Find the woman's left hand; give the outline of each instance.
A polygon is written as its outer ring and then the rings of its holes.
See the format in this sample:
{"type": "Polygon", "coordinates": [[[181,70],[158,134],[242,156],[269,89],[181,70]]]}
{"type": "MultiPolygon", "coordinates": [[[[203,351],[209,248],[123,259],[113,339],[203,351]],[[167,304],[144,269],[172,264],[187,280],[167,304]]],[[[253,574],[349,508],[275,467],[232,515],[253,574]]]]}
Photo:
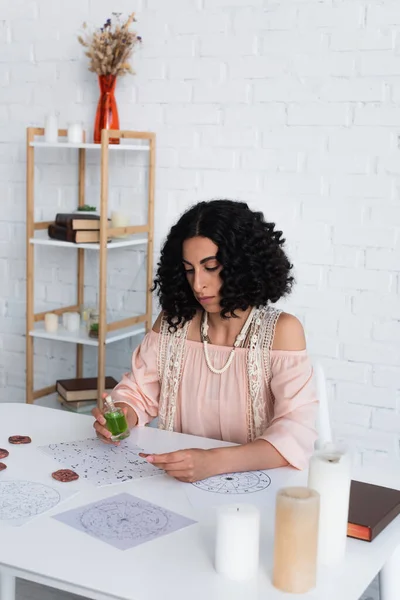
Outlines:
{"type": "Polygon", "coordinates": [[[215,474],[215,459],[211,450],[195,449],[188,449],[162,454],[148,454],[140,453],[139,455],[155,466],[165,470],[167,474],[183,482],[195,482],[211,476],[215,474]],[[211,466],[214,464],[214,472],[211,466]]]}

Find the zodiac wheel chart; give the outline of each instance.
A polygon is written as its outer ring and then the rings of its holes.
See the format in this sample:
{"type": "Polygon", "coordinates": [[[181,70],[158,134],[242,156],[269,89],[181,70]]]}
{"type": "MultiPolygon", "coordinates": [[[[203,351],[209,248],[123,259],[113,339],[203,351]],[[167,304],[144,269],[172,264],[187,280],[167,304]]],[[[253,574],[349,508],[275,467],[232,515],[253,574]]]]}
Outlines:
{"type": "Polygon", "coordinates": [[[270,477],[262,471],[254,471],[245,473],[238,472],[210,477],[210,478],[193,483],[195,487],[204,491],[211,492],[219,494],[232,495],[252,493],[261,491],[269,487],[271,483],[270,477]]]}
{"type": "Polygon", "coordinates": [[[0,483],[0,520],[16,520],[38,515],[52,508],[58,504],[60,500],[60,495],[58,491],[46,485],[39,483],[27,481],[4,481],[0,483]]]}
{"type": "Polygon", "coordinates": [[[102,538],[111,539],[127,540],[137,538],[146,538],[147,536],[156,532],[161,533],[168,527],[169,523],[168,515],[161,508],[154,506],[143,507],[139,502],[131,501],[121,500],[119,501],[111,501],[97,506],[93,506],[84,511],[80,518],[80,522],[83,528],[89,533],[102,538]]]}

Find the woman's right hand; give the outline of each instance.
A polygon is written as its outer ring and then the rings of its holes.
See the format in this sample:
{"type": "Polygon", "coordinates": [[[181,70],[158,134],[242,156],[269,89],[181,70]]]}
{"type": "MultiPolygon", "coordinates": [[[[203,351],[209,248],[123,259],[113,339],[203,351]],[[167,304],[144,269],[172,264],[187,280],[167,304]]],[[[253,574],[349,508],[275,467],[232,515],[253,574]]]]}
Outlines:
{"type": "MultiPolygon", "coordinates": [[[[103,442],[108,444],[119,445],[120,442],[116,441],[115,442],[110,439],[112,434],[106,427],[106,420],[101,410],[97,406],[92,410],[92,414],[95,418],[93,425],[96,432],[98,438],[103,442]]],[[[126,417],[127,417],[128,407],[121,407],[126,417]]],[[[103,395],[106,397],[106,394],[103,395]]]]}

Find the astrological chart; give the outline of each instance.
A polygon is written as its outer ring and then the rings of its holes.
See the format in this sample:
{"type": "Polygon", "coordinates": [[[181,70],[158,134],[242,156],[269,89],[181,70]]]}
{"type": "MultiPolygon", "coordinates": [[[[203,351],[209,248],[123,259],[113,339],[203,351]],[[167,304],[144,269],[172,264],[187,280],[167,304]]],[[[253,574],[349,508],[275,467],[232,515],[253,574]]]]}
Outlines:
{"type": "Polygon", "coordinates": [[[297,471],[288,467],[268,471],[260,470],[244,472],[236,472],[213,476],[193,483],[183,484],[188,499],[195,508],[204,509],[223,504],[246,503],[255,504],[259,506],[273,508],[277,491],[291,482],[297,471]]]}
{"type": "Polygon", "coordinates": [[[54,516],[54,518],[80,531],[109,544],[121,550],[126,550],[189,526],[195,523],[195,521],[127,493],[121,493],[114,496],[54,516]]]}
{"type": "Polygon", "coordinates": [[[267,474],[262,471],[256,471],[252,472],[234,473],[224,475],[214,476],[210,478],[193,483],[195,487],[204,491],[218,494],[231,495],[236,495],[249,494],[261,491],[269,487],[271,483],[271,479],[267,474]]]}
{"type": "Polygon", "coordinates": [[[24,524],[33,518],[44,513],[59,504],[59,502],[76,492],[61,491],[52,486],[38,482],[19,480],[0,481],[0,523],[15,526],[19,526],[24,524]]]}
{"type": "Polygon", "coordinates": [[[126,439],[117,446],[106,444],[95,438],[71,442],[63,442],[41,447],[39,449],[51,456],[64,466],[69,468],[78,473],[80,477],[84,478],[99,487],[147,477],[158,475],[164,472],[148,462],[138,454],[142,449],[129,443],[126,439]]]}

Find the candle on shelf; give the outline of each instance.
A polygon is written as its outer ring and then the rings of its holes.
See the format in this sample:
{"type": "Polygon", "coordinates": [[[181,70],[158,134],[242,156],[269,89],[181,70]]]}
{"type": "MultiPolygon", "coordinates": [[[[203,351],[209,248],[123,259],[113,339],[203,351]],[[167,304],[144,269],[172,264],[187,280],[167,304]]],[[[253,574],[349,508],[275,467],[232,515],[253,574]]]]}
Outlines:
{"type": "Polygon", "coordinates": [[[64,328],[67,329],[67,325],[69,316],[69,314],[70,313],[66,312],[62,314],[62,323],[64,328]]]}
{"type": "Polygon", "coordinates": [[[218,573],[236,581],[245,581],[255,576],[258,570],[259,558],[260,512],[255,506],[243,504],[233,504],[220,507],[217,514],[215,561],[215,568],[218,573]]]}
{"type": "Polygon", "coordinates": [[[45,142],[49,143],[53,143],[58,142],[58,119],[56,113],[51,113],[46,116],[45,125],[45,130],[44,134],[45,142]]]}
{"type": "Polygon", "coordinates": [[[53,313],[46,313],[44,318],[45,328],[46,332],[51,333],[57,332],[58,328],[58,318],[57,314],[53,313]]]}
{"type": "Polygon", "coordinates": [[[80,307],[80,314],[81,320],[86,324],[89,319],[90,313],[92,309],[89,307],[83,304],[80,307]]]}
{"type": "Polygon", "coordinates": [[[83,139],[83,128],[81,123],[70,123],[68,126],[68,133],[67,138],[69,143],[73,143],[76,144],[82,143],[83,139]]]}
{"type": "MultiPolygon", "coordinates": [[[[112,228],[115,228],[126,227],[130,225],[130,217],[123,212],[119,211],[113,211],[111,214],[111,222],[112,228]]],[[[115,237],[122,238],[127,236],[127,234],[119,234],[114,236],[115,237]]]]}
{"type": "Polygon", "coordinates": [[[319,506],[319,495],[316,491],[303,487],[288,487],[280,490],[277,495],[275,524],[273,585],[280,590],[289,593],[305,593],[315,587],[316,583],[319,506]]]}
{"type": "Polygon", "coordinates": [[[329,444],[323,449],[315,453],[312,457],[309,464],[308,487],[320,493],[320,512],[318,554],[318,563],[328,566],[338,564],[344,558],[346,546],[351,477],[351,462],[349,453],[342,447],[329,444]]]}
{"type": "Polygon", "coordinates": [[[69,312],[71,313],[66,313],[67,315],[66,326],[67,330],[71,332],[75,332],[79,330],[80,326],[80,314],[76,312],[69,312]]]}

